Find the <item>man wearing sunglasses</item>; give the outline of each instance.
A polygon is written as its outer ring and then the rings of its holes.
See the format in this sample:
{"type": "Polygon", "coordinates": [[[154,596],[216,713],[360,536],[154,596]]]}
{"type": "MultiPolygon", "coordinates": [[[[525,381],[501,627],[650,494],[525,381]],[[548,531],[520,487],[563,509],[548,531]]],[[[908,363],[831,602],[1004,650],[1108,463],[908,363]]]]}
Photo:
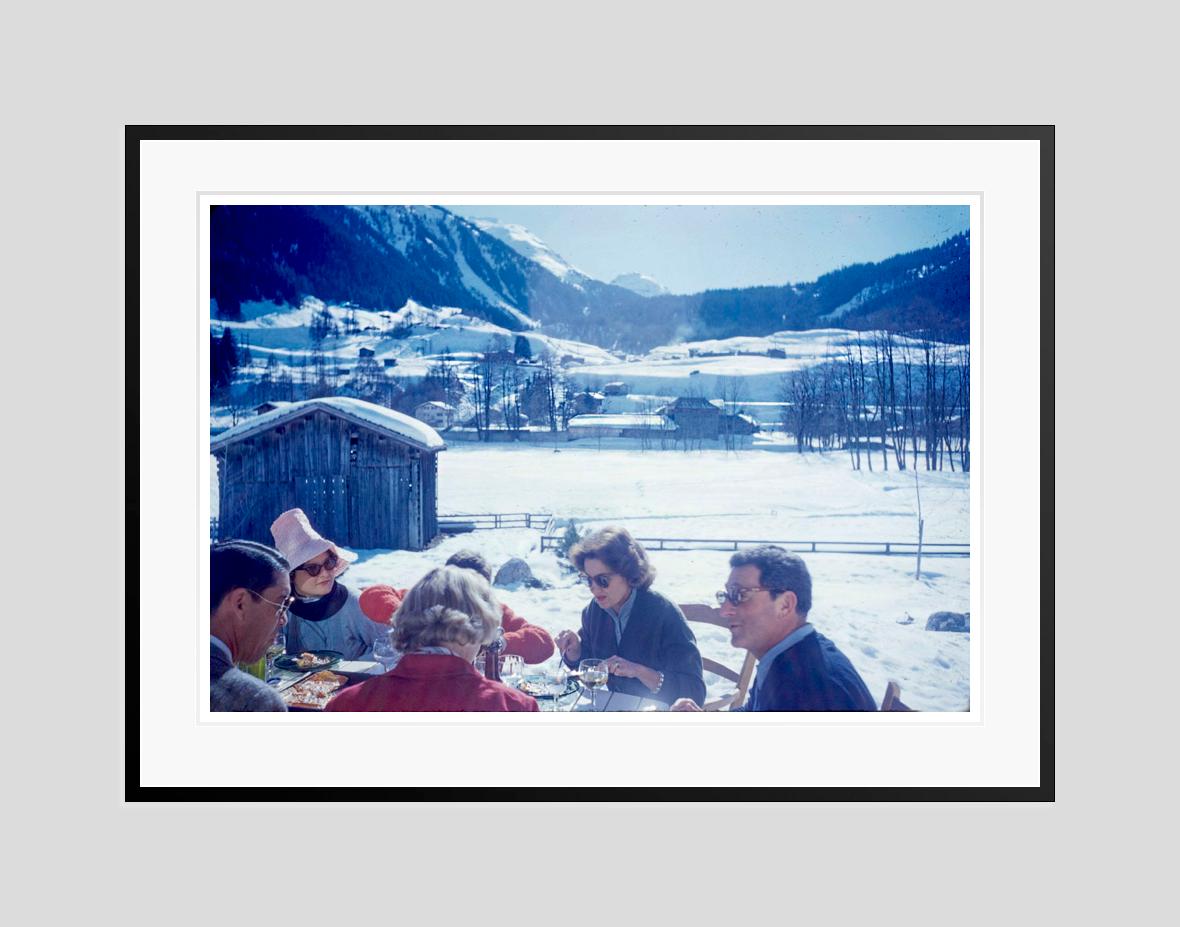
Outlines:
{"type": "MultiPolygon", "coordinates": [[[[848,658],[808,622],[811,600],[811,577],[803,559],[773,544],[734,553],[730,560],[731,570],[725,589],[717,594],[722,616],[729,622],[732,646],[749,650],[758,660],[758,669],[746,703],[739,711],[876,711],[876,703],[848,658]]],[[[696,704],[683,698],[671,706],[672,710],[688,711],[701,710],[696,704]]]]}
{"type": "Polygon", "coordinates": [[[273,548],[251,542],[235,540],[214,544],[210,551],[211,617],[210,707],[212,711],[286,711],[285,703],[275,690],[262,681],[236,668],[235,663],[252,663],[261,659],[277,631],[284,624],[291,601],[287,562],[273,548]]]}

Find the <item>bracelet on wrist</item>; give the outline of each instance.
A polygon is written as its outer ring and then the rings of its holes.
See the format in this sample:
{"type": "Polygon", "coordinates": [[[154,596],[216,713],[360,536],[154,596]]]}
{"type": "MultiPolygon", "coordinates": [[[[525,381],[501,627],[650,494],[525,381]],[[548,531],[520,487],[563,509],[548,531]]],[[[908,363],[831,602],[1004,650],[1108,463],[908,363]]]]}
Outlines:
{"type": "Polygon", "coordinates": [[[660,692],[664,683],[665,679],[664,673],[661,671],[657,671],[659,674],[659,680],[655,688],[651,690],[651,694],[654,695],[660,692]]]}

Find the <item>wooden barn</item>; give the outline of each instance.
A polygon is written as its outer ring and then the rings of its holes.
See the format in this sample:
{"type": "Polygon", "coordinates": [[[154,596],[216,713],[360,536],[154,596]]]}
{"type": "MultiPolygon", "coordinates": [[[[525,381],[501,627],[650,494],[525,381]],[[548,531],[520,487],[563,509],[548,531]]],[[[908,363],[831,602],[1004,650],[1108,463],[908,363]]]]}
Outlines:
{"type": "Polygon", "coordinates": [[[219,504],[218,536],[272,543],[270,524],[280,513],[293,507],[302,508],[320,534],[346,547],[421,550],[437,535],[437,455],[446,445],[433,428],[406,415],[356,398],[330,397],[290,403],[224,431],[211,441],[211,450],[218,462],[219,504]]]}

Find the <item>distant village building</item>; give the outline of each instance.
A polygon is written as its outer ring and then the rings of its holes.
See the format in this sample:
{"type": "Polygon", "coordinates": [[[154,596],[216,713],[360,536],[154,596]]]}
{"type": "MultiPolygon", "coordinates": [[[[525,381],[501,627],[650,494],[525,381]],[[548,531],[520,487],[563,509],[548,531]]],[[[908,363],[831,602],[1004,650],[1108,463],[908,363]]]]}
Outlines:
{"type": "Polygon", "coordinates": [[[607,437],[641,438],[662,433],[671,434],[676,431],[676,426],[665,415],[640,413],[616,413],[612,414],[587,414],[575,416],[568,421],[568,438],[572,440],[580,438],[607,437]]]}
{"type": "Polygon", "coordinates": [[[604,385],[603,390],[603,396],[625,396],[629,394],[630,390],[627,383],[620,381],[615,381],[604,385]]]}
{"type": "Polygon", "coordinates": [[[274,543],[269,528],[275,517],[292,507],[302,507],[319,533],[347,547],[422,550],[438,533],[437,506],[437,454],[447,445],[430,425],[400,413],[355,398],[329,397],[289,403],[220,433],[210,444],[218,463],[219,503],[218,536],[274,543]]]}
{"type": "Polygon", "coordinates": [[[576,394],[569,400],[572,416],[587,414],[596,414],[600,412],[605,397],[599,393],[594,393],[587,390],[576,394]]]}
{"type": "Polygon", "coordinates": [[[745,414],[733,414],[722,411],[719,418],[719,434],[750,435],[760,430],[760,426],[754,418],[745,414]]]}
{"type": "Polygon", "coordinates": [[[276,400],[272,401],[266,401],[253,408],[256,415],[263,414],[284,406],[288,404],[287,402],[276,400]]]}
{"type": "Polygon", "coordinates": [[[372,349],[363,347],[359,349],[359,358],[370,358],[375,357],[375,351],[372,349]]]}
{"type": "Polygon", "coordinates": [[[517,363],[517,357],[513,352],[504,350],[495,350],[493,351],[485,352],[484,357],[486,360],[494,364],[502,364],[512,366],[517,363]]]}
{"type": "Polygon", "coordinates": [[[434,428],[441,428],[445,429],[451,427],[455,419],[455,408],[441,401],[432,400],[421,403],[417,406],[414,413],[414,417],[430,425],[434,428]]]}
{"type": "Polygon", "coordinates": [[[768,348],[766,352],[766,356],[776,358],[785,359],[786,353],[784,349],[778,348],[768,348]]]}
{"type": "Polygon", "coordinates": [[[694,439],[702,438],[715,439],[719,436],[721,408],[716,404],[702,397],[679,397],[659,411],[667,415],[677,426],[678,437],[694,439]]]}
{"type": "Polygon", "coordinates": [[[397,358],[383,358],[383,364],[385,368],[391,368],[397,366],[397,358]]]}

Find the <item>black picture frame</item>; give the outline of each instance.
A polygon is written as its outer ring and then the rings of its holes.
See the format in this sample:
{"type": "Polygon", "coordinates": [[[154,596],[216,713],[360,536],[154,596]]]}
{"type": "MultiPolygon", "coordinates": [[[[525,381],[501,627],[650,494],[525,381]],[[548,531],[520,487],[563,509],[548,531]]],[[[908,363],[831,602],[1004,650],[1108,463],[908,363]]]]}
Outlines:
{"type": "Polygon", "coordinates": [[[140,638],[140,597],[136,595],[126,613],[125,801],[163,801],[399,801],[609,801],[614,802],[749,801],[993,801],[1050,802],[1054,800],[1054,598],[1049,580],[1054,567],[1054,240],[1054,126],[246,126],[129,126],[125,127],[126,312],[129,347],[126,358],[127,399],[126,514],[128,528],[126,578],[129,588],[140,589],[142,552],[140,480],[141,392],[139,361],[141,240],[150,230],[140,227],[141,143],[156,141],[476,139],[713,140],[1001,140],[1022,140],[1039,144],[1040,394],[1040,573],[1042,577],[1038,635],[1040,651],[1039,708],[1039,784],[1032,786],[783,787],[735,786],[722,788],[689,786],[572,788],[460,787],[326,787],[313,789],[278,787],[145,786],[140,780],[141,732],[140,638]]]}

